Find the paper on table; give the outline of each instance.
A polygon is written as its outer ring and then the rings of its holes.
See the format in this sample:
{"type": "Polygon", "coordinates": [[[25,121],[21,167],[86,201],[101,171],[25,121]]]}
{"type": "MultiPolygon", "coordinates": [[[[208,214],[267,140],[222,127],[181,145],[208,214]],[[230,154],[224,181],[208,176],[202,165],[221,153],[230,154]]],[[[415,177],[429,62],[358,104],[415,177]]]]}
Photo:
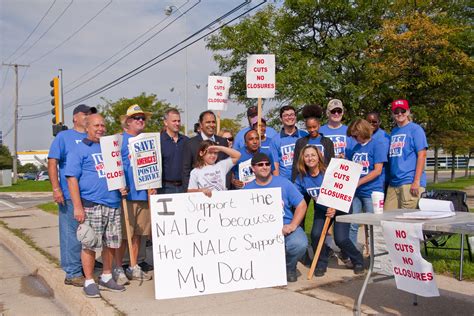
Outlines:
{"type": "Polygon", "coordinates": [[[421,198],[419,201],[419,207],[422,211],[402,213],[403,215],[396,216],[396,218],[413,219],[436,219],[450,217],[455,215],[454,208],[452,201],[448,201],[432,199],[421,198]]]}

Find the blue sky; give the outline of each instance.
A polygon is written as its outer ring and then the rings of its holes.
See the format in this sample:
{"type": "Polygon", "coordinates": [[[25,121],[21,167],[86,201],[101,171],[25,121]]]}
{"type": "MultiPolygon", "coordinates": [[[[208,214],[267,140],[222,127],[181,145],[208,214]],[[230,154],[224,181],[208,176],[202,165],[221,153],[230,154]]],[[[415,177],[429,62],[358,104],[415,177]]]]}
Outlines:
{"type": "MultiPolygon", "coordinates": [[[[23,54],[47,29],[68,5],[71,0],[57,0],[46,17],[22,48],[13,57],[8,58],[28,36],[52,4],[54,0],[0,0],[0,55],[3,63],[31,64],[25,74],[25,68],[19,69],[19,79],[23,79],[20,86],[19,117],[50,110],[49,83],[59,68],[63,69],[65,90],[86,80],[84,85],[64,95],[65,103],[74,100],[111,81],[149,60],[190,34],[242,2],[234,0],[210,1],[204,0],[188,12],[186,20],[182,17],[140,48],[94,79],[86,79],[116,60],[173,19],[180,13],[167,17],[163,10],[170,5],[180,7],[183,12],[198,1],[194,0],[185,1],[115,0],[91,22],[62,46],[38,61],[34,61],[64,40],[105,6],[111,0],[75,0],[62,17],[27,53],[23,54]],[[162,20],[162,24],[100,68],[78,81],[74,81],[121,49],[162,20]],[[47,101],[36,105],[31,104],[43,100],[47,101]]],[[[144,92],[157,94],[158,98],[176,105],[183,103],[185,58],[184,52],[180,52],[167,60],[123,83],[82,103],[93,105],[101,104],[100,96],[114,101],[122,97],[132,97],[144,92]]],[[[207,90],[205,86],[210,73],[217,70],[210,51],[205,49],[205,44],[202,40],[188,48],[188,92],[189,128],[196,121],[199,113],[206,109],[207,90]],[[197,90],[196,85],[202,86],[197,90]]],[[[48,149],[52,140],[51,125],[52,114],[38,118],[20,121],[18,150],[48,149]]],[[[0,67],[0,129],[6,135],[13,123],[14,68],[0,67]]],[[[222,118],[233,118],[244,110],[244,105],[231,104],[228,111],[222,113],[222,118]]],[[[13,149],[13,132],[4,137],[4,143],[13,149]]],[[[71,127],[72,113],[72,107],[65,112],[66,124],[71,127]]]]}

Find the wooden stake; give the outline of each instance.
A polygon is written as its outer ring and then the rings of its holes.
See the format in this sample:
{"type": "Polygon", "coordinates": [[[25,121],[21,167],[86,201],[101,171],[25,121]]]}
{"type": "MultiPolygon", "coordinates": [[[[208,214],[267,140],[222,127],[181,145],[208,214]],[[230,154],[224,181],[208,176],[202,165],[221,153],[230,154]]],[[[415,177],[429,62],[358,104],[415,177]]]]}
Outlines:
{"type": "Polygon", "coordinates": [[[219,134],[220,130],[221,112],[219,111],[217,111],[217,133],[215,134],[219,134]]]}
{"type": "Polygon", "coordinates": [[[312,262],[311,267],[308,273],[307,278],[309,280],[311,280],[319,258],[321,250],[324,244],[325,239],[331,219],[330,217],[326,217],[324,225],[322,231],[321,236],[318,243],[317,249],[312,262]]]}
{"type": "Polygon", "coordinates": [[[261,146],[261,141],[262,137],[261,132],[261,127],[262,109],[262,98],[260,97],[258,97],[258,105],[257,126],[257,130],[259,137],[259,142],[261,146]]]}
{"type": "Polygon", "coordinates": [[[128,246],[130,261],[130,267],[131,265],[131,259],[133,254],[132,249],[132,239],[129,222],[129,218],[128,207],[127,202],[125,197],[122,197],[122,204],[124,212],[126,231],[128,246]]]}

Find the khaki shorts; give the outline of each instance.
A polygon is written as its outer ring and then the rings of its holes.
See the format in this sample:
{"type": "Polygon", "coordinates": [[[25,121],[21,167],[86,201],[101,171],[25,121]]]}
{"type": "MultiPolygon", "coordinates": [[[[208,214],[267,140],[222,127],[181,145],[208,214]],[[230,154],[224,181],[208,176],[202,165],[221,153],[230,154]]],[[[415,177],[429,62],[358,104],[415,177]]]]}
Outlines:
{"type": "Polygon", "coordinates": [[[425,187],[419,187],[419,196],[413,196],[410,192],[411,184],[407,184],[397,187],[389,186],[387,190],[387,195],[384,204],[384,211],[389,211],[399,209],[418,209],[418,202],[422,193],[425,191],[425,187]]]}
{"type": "MultiPolygon", "coordinates": [[[[151,234],[151,216],[147,201],[132,201],[126,200],[128,211],[128,217],[130,229],[131,236],[146,236],[151,234]]],[[[122,216],[122,238],[127,240],[127,233],[125,223],[125,216],[122,216]]]]}

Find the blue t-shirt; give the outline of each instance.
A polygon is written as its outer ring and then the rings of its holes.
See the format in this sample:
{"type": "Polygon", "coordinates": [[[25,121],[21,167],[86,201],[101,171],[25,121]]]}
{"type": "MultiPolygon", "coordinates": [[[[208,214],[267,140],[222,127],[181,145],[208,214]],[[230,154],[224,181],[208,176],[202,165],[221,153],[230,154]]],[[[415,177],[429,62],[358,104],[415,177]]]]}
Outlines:
{"type": "Polygon", "coordinates": [[[347,136],[347,131],[348,127],[346,125],[342,125],[336,129],[330,128],[327,124],[320,127],[319,133],[328,138],[332,141],[334,145],[334,151],[336,159],[339,155],[343,154],[346,159],[349,155],[350,150],[355,146],[356,142],[352,138],[347,136]]]}
{"type": "MultiPolygon", "coordinates": [[[[253,174],[253,172],[250,166],[250,162],[253,157],[256,153],[251,153],[245,148],[243,149],[238,150],[241,154],[241,155],[239,159],[235,165],[233,166],[232,171],[234,174],[235,179],[241,180],[239,177],[239,166],[242,162],[243,163],[247,162],[248,166],[249,167],[244,169],[244,173],[253,174]]],[[[269,156],[271,165],[271,169],[273,172],[274,168],[271,156],[269,156]]],[[[260,147],[258,151],[257,149],[257,153],[260,152],[264,153],[268,155],[268,153],[264,152],[260,147]]]]}
{"type": "Polygon", "coordinates": [[[279,174],[289,180],[291,179],[291,175],[293,162],[295,145],[296,141],[300,138],[308,135],[309,134],[305,131],[297,129],[292,135],[285,134],[282,128],[281,132],[276,135],[272,138],[271,145],[271,152],[273,161],[279,163],[279,174]]]}
{"type": "Polygon", "coordinates": [[[254,189],[271,188],[275,188],[280,187],[282,194],[282,200],[284,204],[283,222],[285,225],[290,223],[293,218],[292,207],[296,207],[300,204],[303,199],[302,195],[292,183],[288,180],[282,177],[278,176],[272,176],[272,180],[269,184],[262,186],[257,184],[255,180],[246,185],[243,189],[254,189]]]}
{"type": "MultiPolygon", "coordinates": [[[[246,132],[250,130],[250,127],[245,127],[237,133],[237,134],[234,138],[233,149],[239,150],[245,148],[245,142],[244,137],[246,132]]],[[[271,139],[273,136],[277,134],[277,132],[271,127],[267,126],[265,132],[267,139],[271,139]]]]}
{"type": "MultiPolygon", "coordinates": [[[[381,140],[376,140],[372,138],[366,145],[358,144],[352,150],[349,159],[362,165],[361,179],[374,170],[374,164],[387,162],[387,153],[384,148],[380,144],[381,140]]],[[[371,197],[372,192],[376,191],[380,192],[384,192],[384,175],[382,171],[382,174],[374,179],[358,187],[355,193],[356,196],[361,197],[371,197]]]]}
{"type": "Polygon", "coordinates": [[[262,141],[260,147],[260,152],[264,153],[268,156],[271,157],[271,148],[270,150],[271,142],[271,138],[270,138],[267,136],[265,140],[266,141],[262,141]]]}
{"type": "Polygon", "coordinates": [[[64,173],[67,163],[67,156],[72,149],[84,139],[88,135],[85,133],[80,133],[73,129],[60,132],[55,138],[52,143],[49,151],[48,158],[54,159],[58,160],[59,174],[59,180],[61,189],[63,193],[64,199],[71,200],[70,195],[68,187],[66,178],[64,173]]]}
{"type": "Polygon", "coordinates": [[[321,143],[321,135],[317,135],[319,136],[315,138],[311,138],[311,136],[308,141],[308,145],[314,145],[320,150],[324,157],[324,147],[321,143]]]}
{"type": "MultiPolygon", "coordinates": [[[[417,159],[417,154],[419,151],[429,148],[424,130],[416,123],[411,122],[402,127],[396,127],[392,130],[389,155],[390,171],[390,186],[397,187],[406,184],[410,184],[414,181],[417,159]]],[[[420,187],[426,187],[426,174],[424,169],[420,181],[420,187]]]]}
{"type": "Polygon", "coordinates": [[[298,175],[295,180],[295,185],[301,194],[307,194],[312,198],[315,200],[317,199],[322,182],[323,182],[324,174],[320,172],[317,176],[306,175],[302,177],[298,175]]]}
{"type": "Polygon", "coordinates": [[[120,205],[120,192],[117,190],[109,191],[107,186],[106,175],[104,169],[103,159],[99,142],[95,143],[85,138],[81,143],[74,147],[67,157],[68,161],[65,171],[65,177],[74,177],[78,179],[80,195],[82,199],[113,208],[118,208],[120,205]]]}
{"type": "Polygon", "coordinates": [[[382,172],[384,176],[384,181],[387,185],[388,184],[390,177],[388,163],[388,159],[390,144],[390,135],[387,134],[383,129],[379,128],[372,136],[374,140],[378,141],[379,145],[384,148],[384,152],[386,152],[387,160],[387,161],[383,166],[383,170],[382,172]]]}
{"type": "Polygon", "coordinates": [[[147,190],[141,190],[137,191],[135,185],[133,174],[133,168],[130,162],[130,156],[128,147],[129,139],[135,137],[125,132],[123,134],[122,148],[121,149],[122,160],[127,187],[130,189],[127,196],[127,200],[138,201],[147,201],[148,197],[147,190]]]}

